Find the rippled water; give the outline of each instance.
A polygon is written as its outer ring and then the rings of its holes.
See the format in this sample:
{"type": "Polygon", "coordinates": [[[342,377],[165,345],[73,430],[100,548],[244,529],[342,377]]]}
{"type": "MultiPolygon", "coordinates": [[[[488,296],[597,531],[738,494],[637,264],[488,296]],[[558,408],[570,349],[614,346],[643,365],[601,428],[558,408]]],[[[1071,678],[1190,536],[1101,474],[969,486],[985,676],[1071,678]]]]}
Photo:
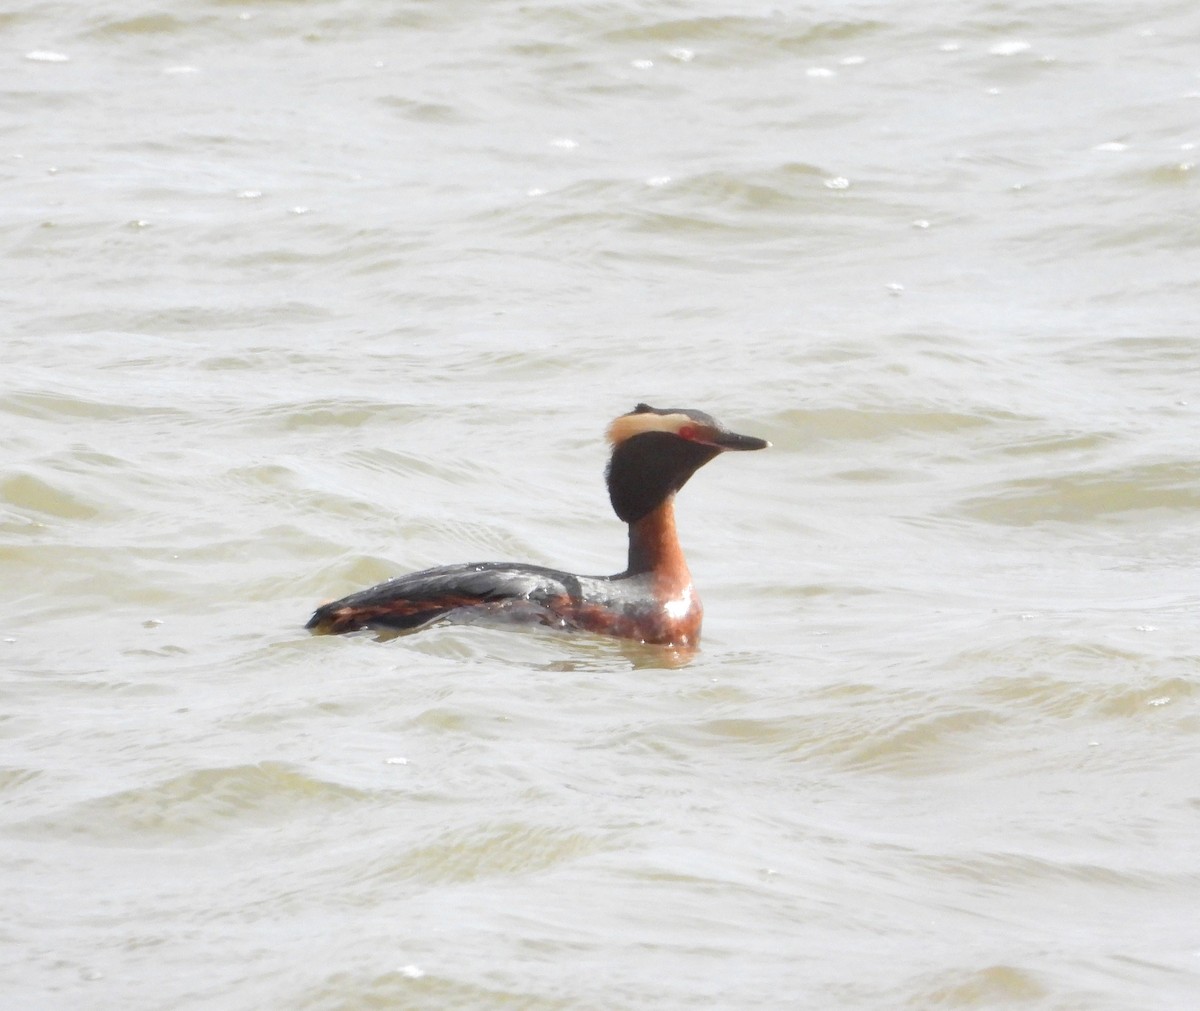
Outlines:
{"type": "Polygon", "coordinates": [[[707,2],[377,4],[15,4],[4,14],[3,257],[0,770],[4,1007],[1187,1008],[1200,992],[1200,701],[1196,294],[1200,12],[1192,4],[878,3],[744,7],[707,2]],[[775,448],[713,463],[680,496],[681,528],[707,611],[703,651],[683,667],[659,651],[549,633],[442,627],[405,639],[311,638],[300,629],[315,603],[402,571],[455,560],[518,559],[598,573],[622,567],[624,533],[603,498],[604,424],[639,400],[705,409],[775,448]]]}

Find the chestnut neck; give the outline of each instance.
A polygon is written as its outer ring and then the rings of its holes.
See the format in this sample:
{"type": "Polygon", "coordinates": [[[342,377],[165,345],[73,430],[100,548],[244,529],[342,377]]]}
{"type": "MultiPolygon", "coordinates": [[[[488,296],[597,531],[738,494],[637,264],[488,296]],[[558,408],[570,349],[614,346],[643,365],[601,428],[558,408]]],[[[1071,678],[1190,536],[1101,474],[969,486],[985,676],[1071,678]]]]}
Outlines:
{"type": "Polygon", "coordinates": [[[625,575],[636,575],[651,573],[681,587],[691,584],[691,576],[677,535],[674,511],[674,494],[667,496],[658,506],[628,526],[629,542],[628,564],[625,575]]]}

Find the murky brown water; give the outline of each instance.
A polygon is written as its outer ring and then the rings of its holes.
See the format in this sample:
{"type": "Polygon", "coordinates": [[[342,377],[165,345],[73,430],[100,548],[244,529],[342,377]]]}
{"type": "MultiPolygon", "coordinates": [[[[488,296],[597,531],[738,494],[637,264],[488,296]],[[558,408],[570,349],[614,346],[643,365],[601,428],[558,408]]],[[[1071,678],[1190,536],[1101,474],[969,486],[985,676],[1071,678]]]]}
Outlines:
{"type": "Polygon", "coordinates": [[[322,3],[15,6],[4,18],[7,124],[0,142],[4,255],[0,567],[0,862],[7,912],[0,977],[6,1008],[675,1008],[1191,1008],[1200,989],[1200,700],[1196,298],[1199,13],[1188,4],[1064,6],[891,4],[753,9],[698,3],[371,5],[322,3]],[[517,558],[591,573],[620,569],[625,543],[603,495],[604,424],[639,400],[705,409],[775,448],[713,463],[680,496],[680,526],[707,610],[704,649],[692,663],[585,637],[448,627],[395,641],[310,638],[300,629],[315,603],[402,571],[450,561],[517,558]]]}

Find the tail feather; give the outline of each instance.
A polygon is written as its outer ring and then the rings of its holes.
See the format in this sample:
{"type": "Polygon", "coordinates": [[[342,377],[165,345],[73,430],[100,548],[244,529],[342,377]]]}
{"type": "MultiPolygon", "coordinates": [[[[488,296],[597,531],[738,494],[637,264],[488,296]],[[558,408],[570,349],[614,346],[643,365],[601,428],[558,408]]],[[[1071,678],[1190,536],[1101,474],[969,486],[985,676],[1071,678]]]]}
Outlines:
{"type": "Polygon", "coordinates": [[[384,605],[352,605],[341,599],[318,607],[304,627],[319,635],[336,635],[368,628],[384,628],[396,631],[415,629],[451,611],[470,603],[462,599],[435,601],[396,600],[384,605]]]}

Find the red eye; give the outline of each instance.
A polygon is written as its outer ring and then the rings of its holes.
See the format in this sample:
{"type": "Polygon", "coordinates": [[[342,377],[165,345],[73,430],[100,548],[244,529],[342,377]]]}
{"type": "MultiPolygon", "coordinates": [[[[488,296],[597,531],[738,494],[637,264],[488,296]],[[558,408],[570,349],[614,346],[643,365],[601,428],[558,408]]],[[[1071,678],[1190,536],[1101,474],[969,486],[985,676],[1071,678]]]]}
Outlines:
{"type": "Polygon", "coordinates": [[[696,438],[696,429],[692,426],[687,425],[680,427],[677,434],[685,440],[694,441],[696,438]]]}

